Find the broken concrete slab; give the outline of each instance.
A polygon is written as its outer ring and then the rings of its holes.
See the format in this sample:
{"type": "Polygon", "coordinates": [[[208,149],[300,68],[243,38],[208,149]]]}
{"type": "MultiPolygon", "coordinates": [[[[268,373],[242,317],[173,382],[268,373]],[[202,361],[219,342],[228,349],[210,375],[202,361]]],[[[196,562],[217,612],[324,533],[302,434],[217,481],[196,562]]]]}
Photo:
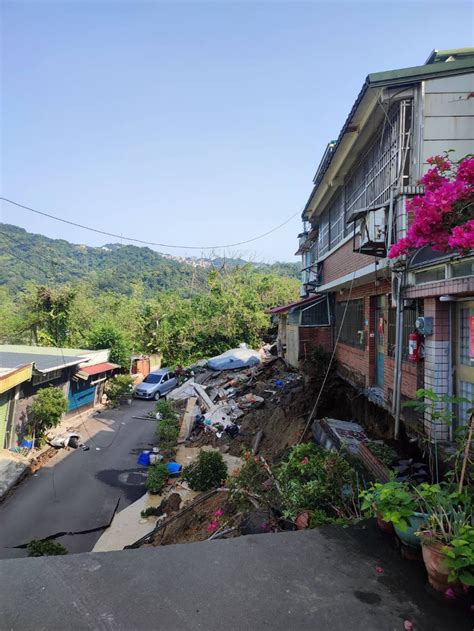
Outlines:
{"type": "Polygon", "coordinates": [[[185,442],[188,438],[193,428],[194,423],[198,414],[200,414],[199,406],[198,408],[197,403],[197,397],[192,397],[188,399],[186,408],[181,425],[179,434],[178,439],[178,444],[185,442]]]}
{"type": "Polygon", "coordinates": [[[27,474],[29,467],[29,461],[18,454],[15,454],[5,449],[0,449],[0,501],[7,495],[14,486],[20,482],[23,477],[27,474]]]}

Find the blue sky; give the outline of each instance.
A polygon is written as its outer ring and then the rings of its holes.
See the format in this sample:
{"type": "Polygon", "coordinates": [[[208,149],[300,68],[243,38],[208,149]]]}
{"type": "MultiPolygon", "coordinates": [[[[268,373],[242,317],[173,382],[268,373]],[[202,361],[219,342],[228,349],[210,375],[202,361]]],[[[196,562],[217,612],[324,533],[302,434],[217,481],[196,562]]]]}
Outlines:
{"type": "MultiPolygon", "coordinates": [[[[422,64],[432,49],[470,46],[473,39],[473,7],[468,3],[428,1],[396,2],[181,2],[3,1],[2,6],[3,49],[2,160],[3,195],[23,203],[104,230],[151,241],[201,246],[242,241],[271,229],[304,206],[317,164],[328,141],[337,136],[367,73],[422,64]]],[[[113,240],[3,205],[1,220],[56,238],[95,246],[113,240]]],[[[297,218],[268,238],[226,252],[265,261],[293,259],[300,222],[297,218]]],[[[201,255],[201,251],[161,249],[172,254],[201,255]]]]}

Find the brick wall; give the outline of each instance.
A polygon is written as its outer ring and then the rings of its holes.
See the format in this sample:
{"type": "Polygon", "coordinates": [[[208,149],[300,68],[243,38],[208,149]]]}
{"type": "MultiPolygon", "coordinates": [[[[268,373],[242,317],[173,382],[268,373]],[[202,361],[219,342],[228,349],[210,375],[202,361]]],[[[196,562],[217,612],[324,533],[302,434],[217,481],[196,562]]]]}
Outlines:
{"type": "Polygon", "coordinates": [[[331,352],[333,348],[333,335],[331,326],[327,326],[325,327],[299,327],[299,355],[300,359],[305,359],[312,349],[318,346],[322,347],[326,352],[331,352]]]}
{"type": "Polygon", "coordinates": [[[375,258],[353,252],[353,240],[350,240],[332,254],[325,259],[323,263],[323,283],[328,283],[364,267],[374,262],[375,258]]]}

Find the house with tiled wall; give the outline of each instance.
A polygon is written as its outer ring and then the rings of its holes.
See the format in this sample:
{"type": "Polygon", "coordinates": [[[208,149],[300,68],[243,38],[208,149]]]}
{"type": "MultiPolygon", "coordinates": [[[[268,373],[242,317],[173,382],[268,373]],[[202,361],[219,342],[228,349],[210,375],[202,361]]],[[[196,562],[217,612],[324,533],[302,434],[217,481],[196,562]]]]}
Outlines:
{"type": "MultiPolygon", "coordinates": [[[[432,389],[439,393],[451,393],[474,399],[474,256],[437,253],[425,247],[405,262],[403,273],[393,267],[386,255],[390,246],[407,233],[406,201],[424,192],[418,181],[428,168],[427,158],[451,149],[456,160],[474,151],[474,49],[434,51],[424,65],[368,75],[336,140],[329,143],[314,177],[312,190],[302,214],[303,223],[298,252],[302,257],[301,298],[326,295],[331,306],[331,321],[339,374],[373,402],[404,420],[403,401],[415,398],[417,388],[432,389]],[[418,362],[409,361],[409,334],[420,330],[422,353],[418,362]]],[[[422,427],[429,435],[449,440],[453,428],[443,425],[435,426],[427,412],[422,427]]],[[[467,403],[455,410],[458,425],[467,422],[467,403]]]]}

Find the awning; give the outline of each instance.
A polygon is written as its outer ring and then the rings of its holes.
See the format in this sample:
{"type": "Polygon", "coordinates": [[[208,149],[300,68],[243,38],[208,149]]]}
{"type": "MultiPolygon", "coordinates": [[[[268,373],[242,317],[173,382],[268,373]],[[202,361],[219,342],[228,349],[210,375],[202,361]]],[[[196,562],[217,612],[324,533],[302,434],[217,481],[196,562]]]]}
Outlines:
{"type": "Polygon", "coordinates": [[[95,365],[87,366],[82,367],[78,373],[76,373],[76,376],[83,379],[87,379],[92,376],[109,371],[120,368],[119,365],[107,362],[96,364],[95,365]]]}
{"type": "Polygon", "coordinates": [[[288,312],[301,307],[310,305],[314,302],[321,300],[324,297],[320,294],[318,295],[314,295],[298,301],[290,303],[289,304],[273,308],[268,310],[268,313],[272,314],[276,314],[288,312]]]}

